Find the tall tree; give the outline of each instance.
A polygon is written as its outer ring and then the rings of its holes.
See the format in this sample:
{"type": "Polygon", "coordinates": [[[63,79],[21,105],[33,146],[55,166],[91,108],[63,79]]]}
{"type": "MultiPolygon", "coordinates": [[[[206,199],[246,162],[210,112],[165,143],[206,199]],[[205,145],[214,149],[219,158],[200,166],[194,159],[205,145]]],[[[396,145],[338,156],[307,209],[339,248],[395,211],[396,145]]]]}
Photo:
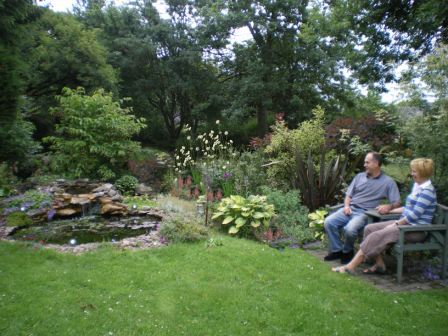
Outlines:
{"type": "Polygon", "coordinates": [[[96,31],[85,27],[70,14],[60,13],[55,13],[49,10],[45,10],[41,18],[29,27],[32,39],[23,49],[27,56],[27,61],[29,68],[26,79],[27,85],[25,93],[28,101],[28,106],[33,115],[32,119],[38,127],[38,137],[44,136],[51,132],[53,121],[48,112],[49,108],[56,105],[55,96],[60,94],[63,87],[75,88],[81,86],[90,92],[101,87],[109,91],[115,91],[117,79],[115,71],[107,62],[107,56],[106,49],[99,44],[96,31]]]}
{"type": "Polygon", "coordinates": [[[3,123],[14,121],[18,111],[19,98],[23,92],[23,82],[20,77],[20,73],[24,71],[26,65],[23,61],[20,51],[20,46],[27,33],[25,29],[25,25],[34,19],[37,13],[37,9],[31,0],[0,0],[0,96],[0,121],[3,123]]]}
{"type": "Polygon", "coordinates": [[[164,128],[163,139],[164,143],[168,134],[171,146],[177,140],[184,125],[188,123],[195,126],[209,114],[214,112],[213,92],[215,72],[212,66],[203,59],[204,48],[197,37],[188,16],[188,9],[182,2],[172,3],[169,8],[170,19],[162,19],[150,1],[135,1],[134,6],[122,7],[109,6],[101,10],[81,12],[81,18],[91,26],[101,28],[103,32],[103,42],[109,50],[109,62],[120,69],[120,97],[132,97],[131,103],[135,113],[151,121],[148,126],[152,139],[145,139],[161,144],[162,140],[156,138],[164,128]]]}
{"type": "Polygon", "coordinates": [[[17,173],[17,169],[21,169],[31,157],[34,152],[39,148],[32,138],[34,127],[31,123],[25,120],[21,108],[23,101],[21,98],[26,84],[20,74],[27,72],[27,65],[21,52],[21,45],[27,40],[28,34],[26,29],[27,25],[38,17],[39,13],[39,9],[34,5],[34,1],[28,0],[0,0],[0,141],[1,145],[0,156],[0,162],[7,162],[13,167],[14,173],[17,173]]]}
{"type": "Polygon", "coordinates": [[[351,84],[344,74],[346,65],[343,61],[346,54],[345,41],[339,38],[342,28],[338,26],[316,2],[306,0],[274,1],[263,0],[255,2],[249,1],[220,1],[198,0],[196,4],[204,33],[215,39],[225,35],[223,31],[229,34],[235,29],[247,28],[252,37],[252,41],[235,49],[235,64],[231,58],[227,69],[228,77],[238,78],[242,87],[239,103],[246,104],[246,109],[255,111],[258,121],[258,131],[261,136],[266,132],[268,112],[284,112],[287,119],[296,123],[310,116],[312,108],[319,104],[330,111],[339,110],[346,104],[345,93],[351,90],[351,84]],[[328,28],[335,25],[335,29],[328,28]],[[251,101],[246,100],[251,96],[251,101]],[[221,31],[221,35],[215,33],[221,31]]]}

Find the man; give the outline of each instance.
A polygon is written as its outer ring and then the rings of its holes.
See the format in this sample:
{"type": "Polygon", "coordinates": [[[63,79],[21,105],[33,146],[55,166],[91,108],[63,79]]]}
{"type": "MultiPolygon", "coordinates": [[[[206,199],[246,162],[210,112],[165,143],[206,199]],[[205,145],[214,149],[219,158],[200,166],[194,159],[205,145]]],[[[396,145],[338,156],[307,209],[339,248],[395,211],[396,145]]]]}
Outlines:
{"type": "Polygon", "coordinates": [[[386,175],[381,171],[382,159],[381,155],[375,152],[371,152],[366,155],[364,163],[365,172],[357,174],[348,188],[344,202],[344,207],[327,217],[324,224],[325,231],[329,241],[330,253],[323,259],[326,261],[340,259],[343,264],[347,263],[353,258],[354,252],[354,244],[359,232],[367,223],[367,219],[366,210],[375,208],[379,213],[384,214],[400,206],[400,196],[398,188],[393,179],[386,175]],[[383,199],[388,199],[390,204],[379,205],[383,199]],[[343,229],[345,239],[344,244],[341,240],[340,233],[343,229]]]}

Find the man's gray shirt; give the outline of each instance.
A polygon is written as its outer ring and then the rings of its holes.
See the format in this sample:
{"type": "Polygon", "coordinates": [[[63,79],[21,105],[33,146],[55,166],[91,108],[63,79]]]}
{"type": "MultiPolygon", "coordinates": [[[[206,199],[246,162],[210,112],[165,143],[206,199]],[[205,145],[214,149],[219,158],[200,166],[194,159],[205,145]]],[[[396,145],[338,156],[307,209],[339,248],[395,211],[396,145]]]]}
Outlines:
{"type": "Polygon", "coordinates": [[[380,205],[382,200],[388,199],[391,204],[400,201],[400,194],[397,186],[393,179],[381,172],[380,175],[374,178],[368,177],[367,174],[364,172],[356,175],[348,189],[346,195],[350,197],[352,206],[363,209],[371,209],[380,205]]]}

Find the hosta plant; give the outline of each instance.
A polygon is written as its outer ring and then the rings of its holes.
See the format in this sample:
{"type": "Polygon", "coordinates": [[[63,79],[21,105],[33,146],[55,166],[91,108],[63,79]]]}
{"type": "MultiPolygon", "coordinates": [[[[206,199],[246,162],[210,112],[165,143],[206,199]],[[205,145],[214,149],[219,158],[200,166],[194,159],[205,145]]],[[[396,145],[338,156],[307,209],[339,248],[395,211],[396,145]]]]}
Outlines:
{"type": "Polygon", "coordinates": [[[228,234],[246,236],[252,234],[259,230],[266,231],[269,226],[270,220],[274,214],[274,206],[267,203],[266,196],[251,195],[247,198],[237,195],[233,195],[223,199],[218,206],[212,218],[213,220],[217,220],[224,226],[229,226],[228,234]]]}
{"type": "Polygon", "coordinates": [[[315,238],[319,240],[323,240],[325,235],[324,226],[324,222],[325,218],[329,211],[325,210],[318,210],[314,212],[309,214],[308,217],[310,220],[309,226],[315,229],[315,238]]]}

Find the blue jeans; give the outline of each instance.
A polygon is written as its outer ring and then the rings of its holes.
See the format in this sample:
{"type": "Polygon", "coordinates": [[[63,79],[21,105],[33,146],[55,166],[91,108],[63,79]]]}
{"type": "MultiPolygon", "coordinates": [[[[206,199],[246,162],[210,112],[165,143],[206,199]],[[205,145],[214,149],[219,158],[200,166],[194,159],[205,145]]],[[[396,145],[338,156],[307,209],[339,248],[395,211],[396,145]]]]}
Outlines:
{"type": "Polygon", "coordinates": [[[345,215],[342,208],[328,216],[325,220],[324,225],[325,231],[329,240],[330,246],[330,252],[337,252],[341,251],[347,253],[354,250],[354,243],[358,237],[358,232],[366,226],[368,217],[365,214],[365,210],[352,207],[352,215],[345,215]],[[343,229],[345,239],[344,244],[341,240],[340,233],[343,229]]]}

